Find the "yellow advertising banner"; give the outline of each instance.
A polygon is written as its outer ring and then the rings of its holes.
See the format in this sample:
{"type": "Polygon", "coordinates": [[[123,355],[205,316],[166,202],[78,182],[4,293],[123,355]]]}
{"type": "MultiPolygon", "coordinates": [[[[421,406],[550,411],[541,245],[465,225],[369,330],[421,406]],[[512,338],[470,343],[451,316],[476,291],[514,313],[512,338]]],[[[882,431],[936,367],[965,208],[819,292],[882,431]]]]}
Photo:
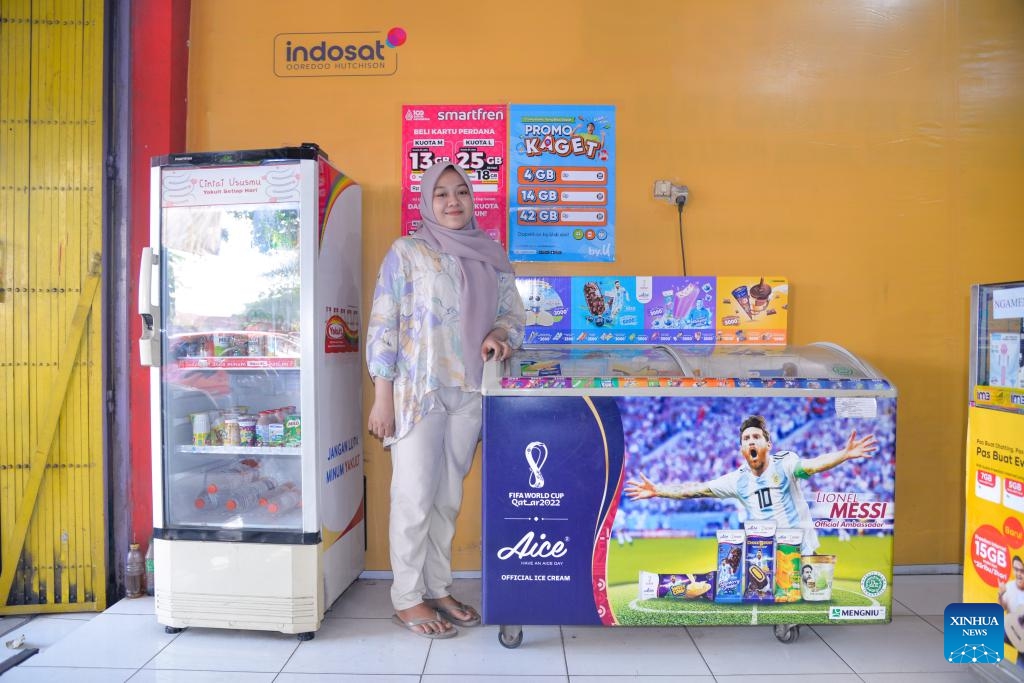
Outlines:
{"type": "Polygon", "coordinates": [[[1024,415],[972,406],[968,415],[965,549],[963,579],[963,598],[965,602],[1000,602],[1005,612],[1005,655],[1010,662],[1024,656],[1024,525],[1021,520],[1024,509],[1024,415]]]}

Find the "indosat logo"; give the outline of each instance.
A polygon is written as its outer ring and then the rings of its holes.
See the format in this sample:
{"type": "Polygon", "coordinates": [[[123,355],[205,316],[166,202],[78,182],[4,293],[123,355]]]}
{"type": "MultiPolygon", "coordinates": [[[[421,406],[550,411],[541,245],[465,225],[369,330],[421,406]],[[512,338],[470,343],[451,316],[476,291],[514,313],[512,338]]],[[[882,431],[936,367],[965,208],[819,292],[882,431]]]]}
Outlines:
{"type": "Polygon", "coordinates": [[[280,77],[367,76],[389,76],[395,74],[398,68],[397,48],[407,41],[406,30],[396,26],[385,33],[381,31],[317,33],[296,33],[278,34],[274,40],[274,74],[280,77]]]}

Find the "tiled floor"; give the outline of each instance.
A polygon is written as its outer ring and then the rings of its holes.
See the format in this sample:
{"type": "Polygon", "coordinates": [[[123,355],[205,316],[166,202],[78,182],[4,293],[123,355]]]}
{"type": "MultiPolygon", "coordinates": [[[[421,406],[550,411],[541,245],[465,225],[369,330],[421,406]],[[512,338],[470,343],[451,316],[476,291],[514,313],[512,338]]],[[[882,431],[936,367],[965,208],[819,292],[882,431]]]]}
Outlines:
{"type": "MultiPolygon", "coordinates": [[[[457,638],[434,642],[401,631],[391,623],[387,580],[360,579],[339,598],[313,640],[303,642],[281,633],[193,628],[169,635],[154,617],[152,598],[119,601],[104,613],[36,617],[22,623],[0,618],[3,642],[25,634],[25,648],[38,647],[40,652],[3,675],[3,683],[58,681],[85,683],[122,681],[153,682],[312,683],[316,681],[386,683],[516,681],[607,683],[629,680],[694,683],[808,683],[826,680],[832,683],[950,683],[979,681],[967,667],[949,664],[943,658],[942,613],[948,603],[961,601],[960,575],[896,575],[894,582],[894,619],[890,625],[838,625],[803,627],[797,643],[780,644],[769,626],[701,628],[614,628],[563,626],[527,626],[519,649],[506,649],[499,644],[497,626],[462,629],[457,638]]],[[[480,604],[480,580],[459,579],[453,593],[465,601],[480,604]]],[[[18,652],[0,647],[0,660],[18,652]]]]}

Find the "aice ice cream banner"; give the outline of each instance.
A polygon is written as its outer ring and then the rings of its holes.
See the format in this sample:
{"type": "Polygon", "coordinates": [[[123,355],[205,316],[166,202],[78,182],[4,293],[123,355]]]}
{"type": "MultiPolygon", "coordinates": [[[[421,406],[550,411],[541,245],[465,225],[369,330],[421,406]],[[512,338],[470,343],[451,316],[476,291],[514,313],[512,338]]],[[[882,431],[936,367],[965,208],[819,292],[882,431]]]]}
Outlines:
{"type": "Polygon", "coordinates": [[[738,344],[783,345],[787,342],[789,285],[786,278],[763,276],[697,277],[663,276],[586,276],[560,277],[517,277],[517,285],[527,313],[525,343],[529,345],[548,344],[682,344],[691,345],[738,344]]]}
{"type": "Polygon", "coordinates": [[[519,396],[485,396],[483,527],[483,617],[491,624],[713,625],[885,622],[891,620],[896,398],[877,396],[874,411],[851,416],[830,396],[544,395],[543,391],[525,391],[519,396]],[[769,438],[755,454],[743,449],[743,425],[752,415],[762,415],[769,438]],[[651,486],[658,496],[630,495],[651,486]]]}

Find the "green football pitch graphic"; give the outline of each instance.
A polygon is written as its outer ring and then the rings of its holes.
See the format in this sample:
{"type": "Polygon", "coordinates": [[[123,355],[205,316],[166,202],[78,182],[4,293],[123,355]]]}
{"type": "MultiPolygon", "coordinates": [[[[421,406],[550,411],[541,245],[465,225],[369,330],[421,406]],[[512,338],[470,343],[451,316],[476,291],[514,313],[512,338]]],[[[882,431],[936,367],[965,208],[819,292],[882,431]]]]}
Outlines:
{"type": "Polygon", "coordinates": [[[862,620],[839,622],[828,619],[831,606],[855,607],[881,605],[887,607],[887,616],[891,617],[891,584],[878,596],[871,598],[864,595],[860,586],[861,578],[872,569],[891,577],[892,537],[856,536],[843,542],[833,537],[820,537],[819,554],[837,555],[831,602],[721,604],[702,599],[673,599],[667,598],[638,600],[638,578],[640,570],[661,574],[679,573],[698,574],[714,571],[717,558],[717,541],[713,539],[637,539],[631,544],[619,546],[614,539],[609,543],[608,564],[608,597],[617,622],[622,625],[743,625],[768,624],[880,623],[887,620],[862,620]]]}

